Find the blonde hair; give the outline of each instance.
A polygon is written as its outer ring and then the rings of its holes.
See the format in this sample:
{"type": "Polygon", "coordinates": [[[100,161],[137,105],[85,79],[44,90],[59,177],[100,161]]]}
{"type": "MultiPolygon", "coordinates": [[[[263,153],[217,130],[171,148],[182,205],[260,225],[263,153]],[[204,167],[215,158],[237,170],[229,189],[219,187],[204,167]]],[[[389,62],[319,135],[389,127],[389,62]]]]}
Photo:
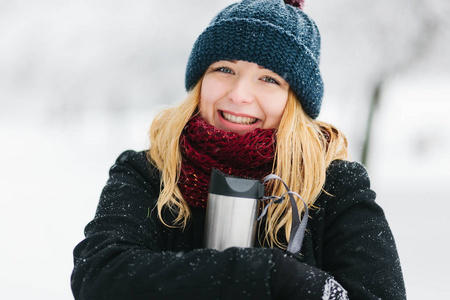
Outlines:
{"type": "MultiPolygon", "coordinates": [[[[288,99],[285,110],[276,133],[276,147],[274,164],[272,172],[284,180],[291,190],[300,194],[308,206],[312,208],[315,201],[321,193],[325,182],[326,170],[331,161],[338,159],[347,159],[347,141],[344,135],[337,129],[329,124],[311,119],[303,110],[293,91],[289,91],[288,99]]],[[[190,216],[190,210],[183,198],[177,184],[179,178],[181,165],[181,155],[179,145],[179,138],[184,127],[191,117],[197,114],[197,107],[199,102],[202,79],[190,92],[186,100],[176,107],[164,110],[156,116],[150,129],[150,149],[147,155],[149,159],[161,172],[161,190],[157,204],[158,217],[167,226],[186,226],[190,216]],[[167,224],[162,218],[164,209],[169,209],[176,217],[173,224],[167,224]]],[[[269,206],[265,226],[265,234],[264,239],[270,247],[278,247],[285,248],[285,244],[278,239],[279,232],[284,229],[285,239],[289,240],[292,219],[291,217],[289,201],[284,201],[283,203],[269,206]]],[[[283,185],[279,182],[272,182],[267,189],[271,195],[281,195],[285,191],[283,185]]],[[[302,200],[297,199],[297,204],[299,211],[304,211],[302,200]]]]}
{"type": "Polygon", "coordinates": [[[161,171],[160,194],[157,203],[158,218],[167,226],[172,227],[172,224],[166,224],[162,217],[162,212],[164,208],[169,209],[173,214],[177,216],[173,225],[180,224],[185,227],[190,216],[190,210],[188,205],[184,200],[177,184],[180,175],[181,165],[181,154],[179,144],[179,139],[186,124],[196,113],[199,100],[202,80],[200,80],[198,84],[190,91],[185,101],[175,107],[164,110],[157,115],[153,121],[149,131],[150,141],[150,148],[147,154],[147,158],[161,171]]]}
{"type": "MultiPolygon", "coordinates": [[[[337,129],[329,124],[311,119],[303,110],[294,93],[290,91],[284,113],[277,131],[275,161],[273,173],[282,178],[289,188],[300,195],[308,206],[312,208],[315,201],[321,193],[326,179],[326,169],[334,159],[348,159],[347,138],[337,129]]],[[[268,208],[264,239],[271,247],[275,246],[285,248],[278,238],[279,231],[283,229],[287,240],[289,240],[292,220],[289,200],[276,205],[272,205],[268,208]]],[[[281,182],[277,181],[269,187],[270,193],[274,195],[280,195],[284,193],[285,189],[281,182]]],[[[300,212],[304,210],[303,203],[297,198],[297,205],[300,212]]]]}

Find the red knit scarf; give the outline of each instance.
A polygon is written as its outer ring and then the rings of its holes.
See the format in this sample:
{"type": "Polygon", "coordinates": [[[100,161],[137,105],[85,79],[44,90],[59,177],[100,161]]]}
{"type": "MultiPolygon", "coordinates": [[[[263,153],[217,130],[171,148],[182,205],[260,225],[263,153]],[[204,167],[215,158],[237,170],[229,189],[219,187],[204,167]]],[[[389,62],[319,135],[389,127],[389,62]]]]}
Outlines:
{"type": "Polygon", "coordinates": [[[271,172],[274,157],[275,147],[275,129],[256,129],[244,135],[240,135],[236,133],[224,131],[209,124],[200,117],[195,117],[187,123],[180,138],[180,145],[182,156],[182,161],[181,172],[178,186],[184,198],[190,206],[197,207],[206,207],[210,178],[212,169],[216,168],[227,174],[242,177],[261,179],[271,172]]]}

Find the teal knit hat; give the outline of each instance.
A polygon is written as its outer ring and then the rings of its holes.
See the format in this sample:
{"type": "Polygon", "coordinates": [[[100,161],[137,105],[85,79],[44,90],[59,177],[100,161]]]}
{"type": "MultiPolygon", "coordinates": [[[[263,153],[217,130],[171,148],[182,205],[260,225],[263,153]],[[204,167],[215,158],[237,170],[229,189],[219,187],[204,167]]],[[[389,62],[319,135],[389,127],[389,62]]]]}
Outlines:
{"type": "Polygon", "coordinates": [[[303,109],[313,120],[319,115],[323,94],[323,83],[319,68],[320,50],[320,34],[314,21],[310,18],[298,7],[286,4],[281,0],[244,0],[229,6],[220,12],[198,38],[194,45],[188,61],[185,78],[185,86],[187,90],[192,89],[210,65],[216,61],[225,60],[241,60],[255,63],[278,74],[286,80],[299,99],[303,109]]]}

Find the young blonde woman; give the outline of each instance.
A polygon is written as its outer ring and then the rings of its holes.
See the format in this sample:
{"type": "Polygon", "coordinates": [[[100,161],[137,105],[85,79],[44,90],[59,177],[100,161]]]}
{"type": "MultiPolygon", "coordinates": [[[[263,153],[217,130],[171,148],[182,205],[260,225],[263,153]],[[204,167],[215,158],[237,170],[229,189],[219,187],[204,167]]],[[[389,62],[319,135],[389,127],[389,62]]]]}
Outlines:
{"type": "MultiPolygon", "coordinates": [[[[72,289],[76,299],[380,299],[406,299],[400,265],[392,235],[382,210],[376,203],[366,171],[361,164],[347,161],[347,143],[344,135],[331,125],[315,120],[319,113],[323,94],[323,85],[319,69],[320,36],[315,23],[302,11],[303,1],[259,0],[244,0],[222,10],[198,38],[191,53],[186,70],[187,99],[178,106],[161,112],[155,119],[150,130],[150,150],[141,152],[127,151],[120,155],[110,171],[110,178],[102,193],[95,217],[85,228],[86,239],[74,249],[75,266],[72,276],[72,289]],[[260,179],[273,172],[303,198],[310,209],[308,221],[300,253],[285,251],[291,234],[292,212],[288,201],[268,206],[266,215],[260,224],[255,248],[231,248],[221,251],[203,248],[205,218],[209,180],[213,167],[231,175],[260,179]]],[[[273,181],[267,188],[267,194],[280,195],[285,192],[284,185],[273,181]]],[[[298,199],[298,210],[304,213],[303,203],[298,199]]]]}

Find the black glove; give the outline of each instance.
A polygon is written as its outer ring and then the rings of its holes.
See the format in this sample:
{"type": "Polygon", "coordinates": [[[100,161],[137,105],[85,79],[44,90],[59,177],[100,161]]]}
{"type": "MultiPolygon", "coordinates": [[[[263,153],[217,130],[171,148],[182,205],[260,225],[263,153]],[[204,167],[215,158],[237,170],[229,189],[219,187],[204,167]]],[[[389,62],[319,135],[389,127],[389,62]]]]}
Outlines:
{"type": "Polygon", "coordinates": [[[330,299],[348,299],[346,291],[330,275],[323,271],[296,260],[292,255],[286,253],[279,249],[272,249],[273,254],[272,258],[275,265],[271,270],[270,288],[274,299],[282,299],[286,300],[295,299],[330,299]]]}

